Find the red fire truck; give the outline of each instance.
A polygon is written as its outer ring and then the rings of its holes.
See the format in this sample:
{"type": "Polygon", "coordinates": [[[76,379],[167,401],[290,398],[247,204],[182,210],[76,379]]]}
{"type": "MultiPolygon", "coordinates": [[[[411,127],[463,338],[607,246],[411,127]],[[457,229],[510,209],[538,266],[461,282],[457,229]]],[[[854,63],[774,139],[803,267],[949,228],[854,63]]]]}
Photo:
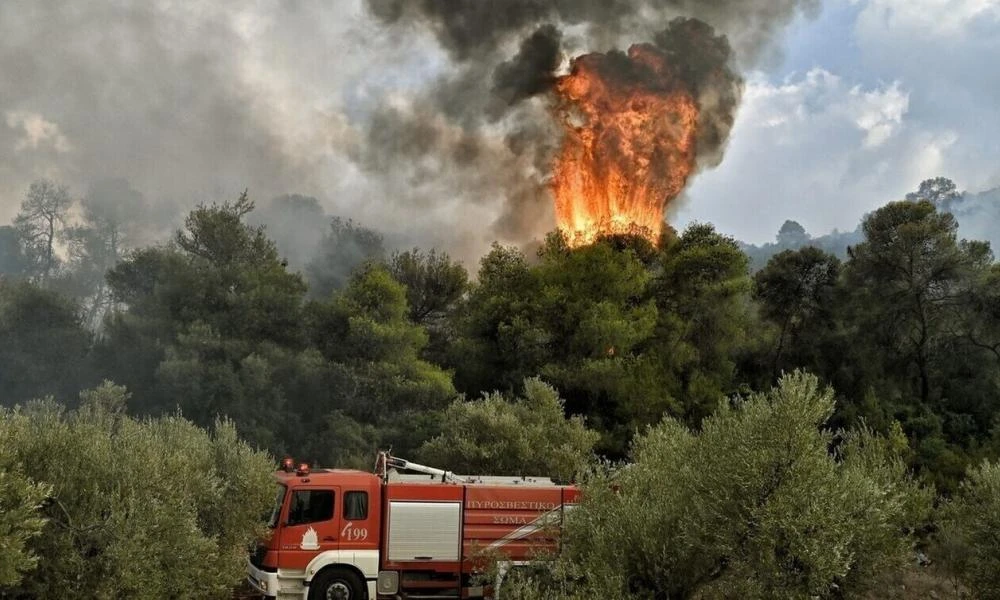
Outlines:
{"type": "Polygon", "coordinates": [[[310,469],[304,464],[297,466],[288,458],[276,474],[277,496],[270,524],[273,532],[268,541],[259,544],[248,561],[248,580],[253,587],[267,597],[312,600],[418,599],[490,597],[494,586],[483,584],[478,574],[493,564],[499,574],[557,549],[557,533],[566,510],[577,502],[580,490],[539,478],[462,476],[380,453],[374,473],[351,470],[310,469]]]}

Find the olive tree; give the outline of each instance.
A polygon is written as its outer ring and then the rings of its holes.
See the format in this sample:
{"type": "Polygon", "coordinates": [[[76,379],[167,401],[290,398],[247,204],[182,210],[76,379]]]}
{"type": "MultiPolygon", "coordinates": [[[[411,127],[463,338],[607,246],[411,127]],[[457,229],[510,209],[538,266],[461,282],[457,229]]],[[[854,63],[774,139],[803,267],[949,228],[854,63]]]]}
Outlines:
{"type": "Polygon", "coordinates": [[[929,510],[929,494],[914,483],[897,455],[906,445],[900,434],[886,439],[865,431],[840,435],[822,428],[834,409],[833,392],[821,389],[815,377],[797,372],[783,377],[769,393],[751,395],[705,419],[698,433],[669,418],[636,439],[630,465],[594,477],[585,487],[582,505],[568,516],[562,555],[554,564],[546,586],[538,579],[515,586],[523,597],[638,598],[827,598],[851,596],[862,592],[882,575],[903,564],[914,544],[913,531],[929,510]]]}
{"type": "Polygon", "coordinates": [[[562,400],[555,389],[537,378],[525,379],[523,397],[509,399],[496,392],[473,401],[457,400],[446,409],[441,419],[442,432],[421,447],[420,455],[423,460],[461,473],[487,473],[503,475],[537,475],[569,480],[584,468],[592,456],[599,435],[586,427],[580,416],[566,417],[562,400]]]}
{"type": "Polygon", "coordinates": [[[1000,551],[1000,462],[985,462],[971,470],[952,500],[942,508],[942,530],[941,535],[948,565],[960,581],[972,591],[978,599],[1000,599],[1000,551]]]}
{"type": "Polygon", "coordinates": [[[0,439],[0,590],[15,585],[21,581],[22,575],[35,567],[38,558],[28,547],[29,542],[41,533],[45,522],[39,511],[48,491],[48,487],[34,482],[19,469],[7,463],[7,457],[12,453],[9,447],[9,440],[0,439]]]}
{"type": "Polygon", "coordinates": [[[71,411],[49,400],[0,411],[0,440],[6,440],[3,455],[32,479],[47,487],[47,499],[34,517],[47,519],[40,535],[28,540],[28,549],[38,558],[35,566],[10,592],[14,597],[171,598],[228,598],[242,577],[246,546],[264,532],[262,518],[273,496],[269,457],[253,450],[238,439],[233,424],[219,420],[210,432],[176,415],[142,420],[124,414],[128,395],[124,388],[109,383],[81,394],[81,408],[71,411]]]}

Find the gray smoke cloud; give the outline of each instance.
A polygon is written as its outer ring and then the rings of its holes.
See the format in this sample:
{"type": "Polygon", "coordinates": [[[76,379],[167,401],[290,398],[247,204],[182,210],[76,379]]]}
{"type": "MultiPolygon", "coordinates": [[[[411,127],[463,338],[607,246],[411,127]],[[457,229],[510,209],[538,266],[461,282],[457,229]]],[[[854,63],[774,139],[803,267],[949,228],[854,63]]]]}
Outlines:
{"type": "MultiPolygon", "coordinates": [[[[334,210],[341,198],[368,193],[343,151],[354,135],[340,91],[356,84],[373,64],[362,57],[361,39],[372,20],[364,17],[360,1],[337,6],[300,2],[248,3],[235,0],[206,0],[189,2],[105,0],[82,3],[58,0],[0,1],[0,71],[5,75],[0,91],[0,223],[10,220],[32,179],[47,177],[68,185],[75,196],[83,196],[93,183],[108,179],[124,179],[159,208],[150,217],[163,220],[159,229],[175,226],[182,212],[196,203],[234,198],[246,187],[259,203],[282,193],[298,192],[318,196],[334,210]]],[[[381,59],[411,66],[386,46],[381,59]]]]}
{"type": "Polygon", "coordinates": [[[418,193],[426,182],[452,181],[473,203],[492,202],[500,194],[497,216],[487,229],[488,235],[514,241],[536,239],[553,226],[551,202],[545,186],[560,133],[554,129],[550,93],[558,73],[572,57],[591,52],[606,52],[609,69],[629,67],[621,50],[634,43],[653,42],[677,68],[682,81],[698,101],[701,113],[697,146],[699,168],[715,166],[721,161],[743,90],[739,69],[769,59],[777,33],[793,18],[817,11],[819,0],[505,0],[497,3],[474,0],[367,0],[372,14],[401,35],[415,30],[429,32],[448,56],[451,67],[427,86],[406,112],[390,108],[391,118],[373,121],[364,145],[359,148],[359,163],[368,172],[384,172],[390,168],[418,193]]]}
{"type": "MultiPolygon", "coordinates": [[[[547,96],[555,72],[580,53],[621,49],[634,42],[652,42],[687,58],[705,51],[657,38],[677,16],[696,17],[726,36],[735,53],[724,61],[735,70],[767,58],[776,34],[790,19],[815,9],[819,0],[358,0],[247,3],[239,0],[129,1],[11,0],[0,4],[0,223],[10,220],[31,180],[45,176],[66,184],[80,197],[97,181],[123,179],[157,209],[147,213],[167,227],[194,203],[235,197],[245,187],[262,206],[270,197],[295,193],[317,198],[323,209],[377,229],[398,245],[438,245],[472,262],[494,239],[519,244],[553,228],[551,200],[545,186],[560,132],[549,111],[547,96]]],[[[727,105],[739,98],[705,76],[700,102],[727,105]]],[[[730,124],[722,119],[704,145],[723,148],[730,124]]]]}

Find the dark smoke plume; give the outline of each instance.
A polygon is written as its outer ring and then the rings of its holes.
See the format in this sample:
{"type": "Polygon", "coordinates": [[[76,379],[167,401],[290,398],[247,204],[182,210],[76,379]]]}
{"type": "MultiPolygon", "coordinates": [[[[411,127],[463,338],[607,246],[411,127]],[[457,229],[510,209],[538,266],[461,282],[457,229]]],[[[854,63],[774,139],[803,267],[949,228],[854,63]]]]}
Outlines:
{"type": "MultiPolygon", "coordinates": [[[[32,179],[47,178],[66,184],[77,198],[101,179],[124,179],[149,202],[150,213],[143,219],[150,230],[170,230],[192,204],[235,198],[246,187],[263,211],[267,198],[294,193],[315,197],[323,210],[373,227],[403,247],[439,245],[473,263],[494,239],[513,244],[541,235],[555,223],[547,181],[562,129],[551,117],[551,85],[573,56],[655,42],[690,69],[700,104],[713,116],[700,141],[703,166],[718,161],[730,129],[739,91],[728,84],[731,74],[768,57],[775,34],[796,15],[814,9],[819,0],[339,0],[335,2],[203,0],[181,2],[109,0],[75,3],[62,0],[0,1],[0,227],[12,219],[32,179]],[[714,28],[715,37],[688,30],[658,37],[677,17],[697,18],[714,28]],[[729,39],[731,54],[713,40],[720,34],[729,39]]],[[[313,241],[316,232],[304,227],[299,238],[313,241]]],[[[305,226],[290,218],[288,228],[305,226]]]]}
{"type": "Polygon", "coordinates": [[[561,32],[552,25],[544,25],[523,41],[519,51],[512,59],[499,65],[494,72],[493,80],[494,84],[493,92],[508,105],[513,105],[522,100],[550,90],[555,81],[555,72],[561,62],[561,32]]]}
{"type": "Polygon", "coordinates": [[[390,169],[415,192],[409,196],[413,202],[435,202],[422,191],[433,181],[435,187],[447,181],[473,204],[499,205],[492,227],[483,236],[521,243],[552,228],[550,198],[545,187],[560,134],[552,123],[550,92],[559,73],[575,55],[626,48],[634,43],[653,42],[670,58],[685,85],[699,103],[700,117],[697,151],[699,167],[712,167],[721,161],[743,90],[739,69],[767,59],[776,33],[798,14],[809,14],[819,7],[817,0],[448,0],[367,0],[370,12],[394,31],[429,31],[451,60],[451,66],[406,108],[381,108],[356,156],[367,172],[390,169]]]}

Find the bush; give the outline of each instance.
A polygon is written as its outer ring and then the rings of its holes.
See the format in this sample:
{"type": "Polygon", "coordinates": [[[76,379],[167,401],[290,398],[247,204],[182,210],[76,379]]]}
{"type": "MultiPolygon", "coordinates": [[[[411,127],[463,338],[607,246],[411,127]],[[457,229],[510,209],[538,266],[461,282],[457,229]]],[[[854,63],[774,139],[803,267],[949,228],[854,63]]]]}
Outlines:
{"type": "Polygon", "coordinates": [[[591,459],[599,434],[586,428],[582,418],[565,416],[563,403],[555,389],[535,377],[524,381],[524,397],[508,400],[500,393],[487,394],[475,401],[456,400],[445,410],[441,419],[442,433],[422,446],[419,453],[423,461],[465,474],[524,475],[547,476],[568,481],[583,469],[591,459]]]}
{"type": "Polygon", "coordinates": [[[34,483],[15,467],[6,463],[11,453],[8,440],[0,438],[0,590],[17,584],[21,581],[22,574],[34,568],[38,558],[26,547],[32,539],[41,533],[45,520],[37,513],[48,491],[46,486],[34,483]]]}
{"type": "Polygon", "coordinates": [[[832,391],[819,389],[816,377],[797,373],[785,376],[771,392],[753,396],[704,420],[701,432],[693,432],[670,418],[635,440],[632,463],[614,472],[596,475],[585,487],[584,501],[568,518],[563,556],[552,567],[565,584],[558,588],[521,590],[522,597],[641,598],[817,598],[849,596],[867,589],[883,573],[902,565],[912,551],[914,526],[923,521],[931,496],[913,482],[897,454],[906,446],[899,433],[888,440],[863,431],[844,436],[841,451],[830,454],[837,436],[820,428],[834,411],[832,391]],[[564,582],[580,579],[575,591],[564,582]]]}
{"type": "Polygon", "coordinates": [[[5,440],[5,457],[34,480],[51,489],[39,516],[48,519],[40,535],[29,540],[28,547],[38,557],[37,564],[9,594],[15,597],[58,598],[84,596],[99,598],[228,598],[243,576],[246,545],[264,532],[262,518],[273,497],[270,458],[240,442],[230,421],[219,421],[210,433],[177,416],[138,420],[123,414],[128,395],[123,388],[108,383],[81,395],[81,408],[72,412],[49,400],[0,412],[0,440],[5,440]]]}
{"type": "Polygon", "coordinates": [[[1000,599],[1000,463],[985,462],[976,468],[969,471],[967,480],[963,482],[954,498],[942,507],[942,528],[941,537],[947,556],[948,566],[955,576],[974,593],[975,597],[983,599],[1000,599]]]}

